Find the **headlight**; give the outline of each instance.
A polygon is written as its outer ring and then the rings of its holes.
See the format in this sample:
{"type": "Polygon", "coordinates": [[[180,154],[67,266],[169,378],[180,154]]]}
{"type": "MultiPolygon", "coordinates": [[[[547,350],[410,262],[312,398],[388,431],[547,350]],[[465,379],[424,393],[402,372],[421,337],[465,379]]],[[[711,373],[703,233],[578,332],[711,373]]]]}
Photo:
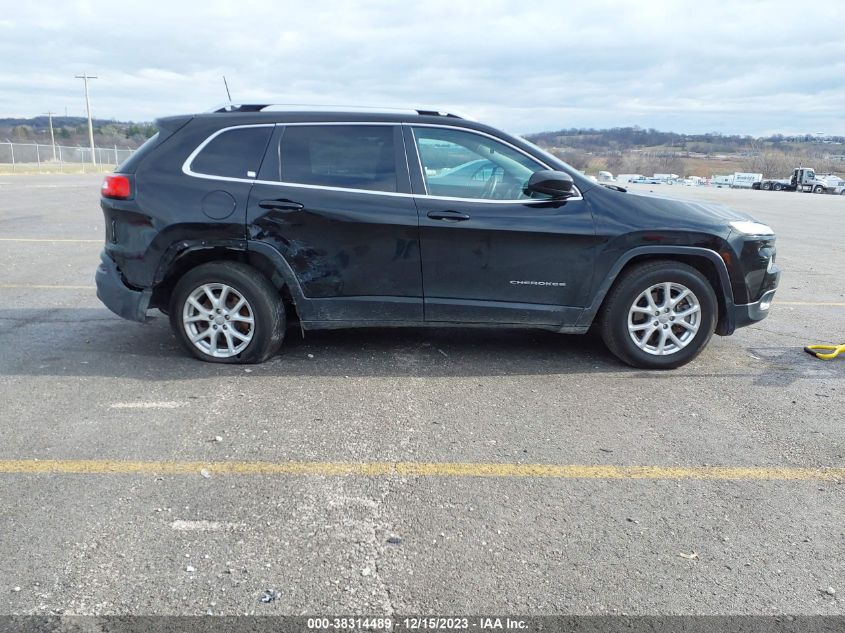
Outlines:
{"type": "Polygon", "coordinates": [[[738,232],[747,235],[774,235],[773,229],[767,225],[753,221],[735,221],[730,222],[730,226],[738,232]]]}
{"type": "Polygon", "coordinates": [[[774,266],[775,261],[774,256],[770,256],[768,260],[766,271],[767,273],[771,273],[774,266]]]}

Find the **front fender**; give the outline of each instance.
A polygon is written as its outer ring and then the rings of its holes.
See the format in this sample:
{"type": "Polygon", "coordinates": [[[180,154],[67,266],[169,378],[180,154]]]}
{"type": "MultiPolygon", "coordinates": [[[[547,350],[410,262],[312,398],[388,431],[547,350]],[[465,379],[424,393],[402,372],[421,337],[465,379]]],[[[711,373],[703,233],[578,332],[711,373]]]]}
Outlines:
{"type": "Polygon", "coordinates": [[[633,248],[622,255],[616,260],[602,280],[596,280],[597,287],[593,295],[592,303],[583,311],[577,325],[583,327],[589,327],[592,323],[611,287],[627,264],[638,257],[649,256],[665,256],[670,259],[674,256],[703,258],[712,263],[719,277],[720,288],[714,288],[724,309],[720,311],[717,333],[724,335],[732,333],[736,326],[734,322],[734,299],[729,272],[724,261],[717,252],[703,247],[671,246],[652,245],[633,248]]]}

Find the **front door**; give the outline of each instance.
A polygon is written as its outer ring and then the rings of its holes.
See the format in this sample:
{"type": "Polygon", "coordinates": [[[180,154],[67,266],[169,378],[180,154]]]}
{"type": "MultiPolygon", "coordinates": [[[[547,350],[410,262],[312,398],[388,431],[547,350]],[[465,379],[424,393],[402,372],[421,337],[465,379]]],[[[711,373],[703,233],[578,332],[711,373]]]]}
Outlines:
{"type": "Polygon", "coordinates": [[[419,213],[426,321],[567,325],[574,324],[587,302],[591,283],[595,233],[591,213],[581,195],[565,201],[532,198],[522,190],[533,172],[549,168],[510,144],[473,130],[441,126],[414,125],[406,128],[406,144],[412,149],[408,164],[419,167],[422,189],[415,197],[419,213]]]}
{"type": "Polygon", "coordinates": [[[270,244],[282,254],[295,274],[310,307],[311,321],[332,321],[358,322],[423,321],[423,310],[417,211],[411,196],[401,126],[393,124],[308,124],[279,125],[271,141],[252,191],[247,214],[248,238],[270,244]]]}

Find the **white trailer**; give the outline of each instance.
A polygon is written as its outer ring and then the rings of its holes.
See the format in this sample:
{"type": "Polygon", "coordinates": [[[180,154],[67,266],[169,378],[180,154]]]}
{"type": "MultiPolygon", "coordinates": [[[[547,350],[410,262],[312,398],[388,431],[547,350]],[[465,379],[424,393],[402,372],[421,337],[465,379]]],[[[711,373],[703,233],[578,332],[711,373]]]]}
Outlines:
{"type": "Polygon", "coordinates": [[[656,173],[653,175],[653,179],[662,182],[670,183],[676,181],[681,177],[677,174],[665,173],[656,173]]]}
{"type": "Polygon", "coordinates": [[[617,183],[628,183],[628,182],[644,180],[646,178],[641,174],[618,174],[617,177],[617,183]]]}
{"type": "Polygon", "coordinates": [[[734,175],[713,175],[710,182],[711,186],[719,188],[728,187],[732,187],[734,175]]]}
{"type": "Polygon", "coordinates": [[[763,177],[762,173],[755,173],[735,172],[732,179],[731,188],[752,188],[753,184],[762,181],[763,177]]]}

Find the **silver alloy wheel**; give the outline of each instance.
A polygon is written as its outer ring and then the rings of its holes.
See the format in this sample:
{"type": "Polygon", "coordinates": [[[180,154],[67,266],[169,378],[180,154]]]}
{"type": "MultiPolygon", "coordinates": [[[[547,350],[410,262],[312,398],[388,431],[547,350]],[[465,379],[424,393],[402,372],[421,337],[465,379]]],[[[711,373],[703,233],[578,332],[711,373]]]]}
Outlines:
{"type": "Polygon", "coordinates": [[[221,283],[207,283],[191,292],[184,304],[182,314],[183,326],[190,342],[205,354],[219,358],[228,358],[236,356],[244,351],[253,338],[255,324],[253,311],[249,303],[236,289],[221,283]]]}
{"type": "Polygon", "coordinates": [[[629,309],[628,324],[629,335],[638,348],[652,355],[663,356],[675,353],[686,347],[694,338],[701,324],[701,305],[695,294],[688,288],[681,284],[673,282],[664,282],[650,287],[640,294],[629,309]]]}

